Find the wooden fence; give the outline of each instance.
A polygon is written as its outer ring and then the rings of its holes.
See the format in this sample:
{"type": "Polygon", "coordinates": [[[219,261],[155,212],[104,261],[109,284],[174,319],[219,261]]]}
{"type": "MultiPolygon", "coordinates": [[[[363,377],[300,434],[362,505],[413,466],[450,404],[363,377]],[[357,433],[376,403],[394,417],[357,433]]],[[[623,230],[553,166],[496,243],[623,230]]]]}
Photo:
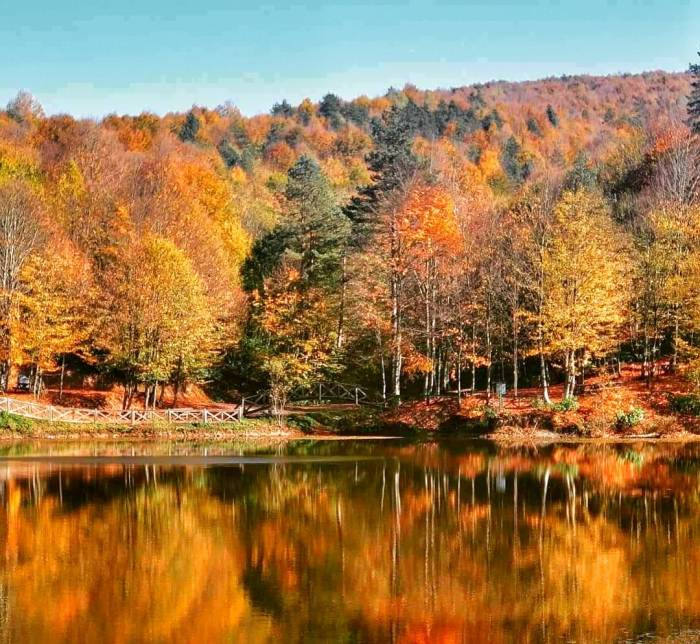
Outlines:
{"type": "MultiPolygon", "coordinates": [[[[238,405],[232,405],[225,409],[195,409],[191,408],[173,409],[125,410],[74,408],[49,405],[7,397],[0,397],[0,410],[20,416],[43,421],[93,424],[133,424],[154,422],[175,423],[218,423],[239,421],[246,417],[268,416],[271,412],[270,390],[265,390],[244,399],[238,405]]],[[[375,405],[380,404],[371,401],[365,390],[358,386],[339,383],[320,383],[307,388],[295,390],[290,394],[288,402],[306,406],[310,406],[334,402],[350,402],[356,405],[375,405]]]]}
{"type": "Polygon", "coordinates": [[[0,410],[28,418],[53,422],[84,423],[96,424],[101,423],[135,424],[149,422],[180,423],[211,423],[234,422],[242,420],[246,411],[244,403],[228,409],[193,409],[113,410],[60,407],[6,397],[0,397],[0,410]]]}
{"type": "MultiPolygon", "coordinates": [[[[292,390],[287,397],[287,403],[304,406],[312,406],[333,403],[351,403],[357,405],[373,405],[382,406],[384,402],[377,400],[372,400],[364,388],[358,385],[332,382],[330,383],[322,382],[303,387],[299,387],[292,390]]],[[[251,396],[245,398],[245,404],[256,405],[269,408],[271,403],[270,390],[262,390],[251,396]]]]}

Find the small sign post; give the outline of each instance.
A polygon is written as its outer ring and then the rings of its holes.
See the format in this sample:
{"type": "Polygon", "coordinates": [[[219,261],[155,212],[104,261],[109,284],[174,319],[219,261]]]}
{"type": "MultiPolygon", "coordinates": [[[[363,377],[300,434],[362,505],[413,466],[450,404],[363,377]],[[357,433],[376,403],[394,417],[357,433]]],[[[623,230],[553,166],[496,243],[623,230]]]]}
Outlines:
{"type": "Polygon", "coordinates": [[[506,392],[506,383],[502,382],[496,382],[496,392],[498,396],[499,400],[499,410],[503,411],[503,398],[506,392]]]}

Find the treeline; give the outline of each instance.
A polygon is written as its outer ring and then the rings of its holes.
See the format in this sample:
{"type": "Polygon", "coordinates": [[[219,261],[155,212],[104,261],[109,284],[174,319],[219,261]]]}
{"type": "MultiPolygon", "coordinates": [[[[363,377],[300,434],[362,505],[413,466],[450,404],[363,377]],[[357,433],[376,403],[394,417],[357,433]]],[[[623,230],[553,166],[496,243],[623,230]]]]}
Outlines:
{"type": "Polygon", "coordinates": [[[520,84],[496,83],[442,92],[421,92],[411,86],[376,99],[345,101],[330,93],[320,103],[276,104],[268,115],[245,118],[230,105],[163,116],[107,117],[100,122],[45,115],[30,94],[20,93],[0,116],[0,380],[10,388],[20,368],[31,374],[34,391],[40,393],[43,373],[60,371],[67,358],[123,385],[125,406],[142,394],[146,405],[156,405],[166,384],[177,390],[190,381],[205,381],[225,394],[270,387],[281,402],[292,388],[330,379],[367,383],[391,399],[410,393],[438,394],[449,388],[490,388],[495,380],[544,386],[563,378],[567,397],[590,364],[625,357],[641,361],[646,376],[653,379],[661,355],[669,355],[672,367],[695,357],[698,253],[697,179],[699,175],[697,134],[687,127],[686,96],[690,91],[691,126],[697,122],[697,89],[690,86],[692,75],[654,74],[604,78],[575,77],[520,84]]]}

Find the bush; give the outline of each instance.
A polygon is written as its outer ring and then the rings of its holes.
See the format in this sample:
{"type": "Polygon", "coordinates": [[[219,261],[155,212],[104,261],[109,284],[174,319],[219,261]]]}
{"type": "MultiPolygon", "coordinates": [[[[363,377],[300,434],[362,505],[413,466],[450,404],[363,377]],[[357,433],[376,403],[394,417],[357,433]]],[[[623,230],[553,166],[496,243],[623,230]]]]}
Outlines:
{"type": "Polygon", "coordinates": [[[498,418],[498,410],[494,407],[485,403],[482,407],[482,416],[486,419],[494,419],[498,418]]]}
{"type": "Polygon", "coordinates": [[[564,412],[575,411],[579,408],[579,404],[576,398],[571,396],[565,398],[559,402],[551,404],[550,407],[553,410],[559,412],[564,412]]]}
{"type": "Polygon", "coordinates": [[[616,416],[616,426],[620,429],[628,429],[637,425],[644,419],[644,411],[638,407],[632,407],[628,412],[619,411],[616,416]]]}
{"type": "Polygon", "coordinates": [[[670,394],[668,398],[670,407],[674,412],[691,415],[700,416],[700,396],[697,394],[690,393],[692,394],[677,394],[679,395],[670,394]]]}
{"type": "Polygon", "coordinates": [[[539,410],[562,412],[574,411],[578,409],[579,404],[576,398],[571,396],[555,403],[546,403],[542,398],[534,398],[531,404],[534,409],[539,410]]]}
{"type": "Polygon", "coordinates": [[[0,430],[6,430],[14,432],[25,432],[31,430],[32,426],[32,421],[26,418],[3,411],[0,414],[0,430]]]}

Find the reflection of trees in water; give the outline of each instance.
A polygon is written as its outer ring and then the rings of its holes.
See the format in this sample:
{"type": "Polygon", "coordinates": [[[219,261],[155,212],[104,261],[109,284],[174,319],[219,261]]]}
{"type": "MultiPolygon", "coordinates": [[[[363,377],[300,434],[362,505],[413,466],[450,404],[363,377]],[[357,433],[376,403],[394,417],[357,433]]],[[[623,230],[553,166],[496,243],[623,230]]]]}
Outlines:
{"type": "Polygon", "coordinates": [[[478,639],[489,633],[489,640],[574,638],[583,641],[614,639],[621,634],[696,626],[700,617],[700,590],[694,580],[700,554],[695,542],[700,527],[697,449],[691,446],[631,447],[554,447],[536,450],[426,444],[397,446],[347,445],[339,451],[360,456],[387,454],[385,460],[198,468],[117,466],[67,469],[10,479],[2,488],[4,562],[1,566],[12,639],[77,639],[84,633],[102,641],[127,640],[148,634],[154,639],[213,640],[236,634],[243,639],[402,640],[478,639]]]}

